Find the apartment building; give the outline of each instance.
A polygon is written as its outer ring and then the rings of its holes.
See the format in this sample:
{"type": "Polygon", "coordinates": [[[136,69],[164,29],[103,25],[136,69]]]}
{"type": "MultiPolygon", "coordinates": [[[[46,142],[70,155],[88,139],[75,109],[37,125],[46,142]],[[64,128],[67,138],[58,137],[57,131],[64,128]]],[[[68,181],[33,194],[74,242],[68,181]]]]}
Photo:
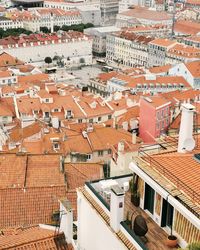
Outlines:
{"type": "Polygon", "coordinates": [[[72,60],[74,64],[80,64],[80,60],[85,62],[83,63],[87,65],[92,64],[92,39],[80,32],[68,31],[70,32],[63,32],[59,34],[50,33],[52,34],[32,34],[28,36],[11,37],[0,39],[0,49],[8,53],[13,56],[21,59],[26,62],[38,62],[44,61],[45,57],[49,56],[53,58],[55,56],[59,56],[66,59],[72,60]]]}
{"type": "Polygon", "coordinates": [[[18,19],[19,20],[14,20],[14,21],[11,19],[4,16],[0,16],[0,28],[4,30],[18,28],[23,28],[23,23],[22,21],[18,19]]]}
{"type": "Polygon", "coordinates": [[[20,11],[15,9],[10,11],[6,13],[6,17],[9,18],[9,19],[13,26],[16,24],[20,23],[21,27],[22,27],[33,32],[39,32],[41,27],[46,27],[51,30],[52,30],[54,26],[58,26],[61,27],[64,25],[70,26],[71,25],[78,24],[82,23],[82,19],[79,11],[75,10],[70,10],[66,11],[61,9],[49,8],[32,8],[28,10],[24,10],[20,11]]]}
{"type": "Polygon", "coordinates": [[[119,9],[119,0],[100,0],[101,18],[101,25],[103,26],[107,26],[114,25],[116,20],[116,17],[118,13],[119,9]]]}
{"type": "Polygon", "coordinates": [[[175,75],[180,76],[180,75],[186,79],[193,89],[199,89],[200,87],[200,75],[199,71],[200,61],[194,61],[192,62],[186,63],[182,63],[175,65],[169,70],[169,74],[171,75],[175,75]]]}
{"type": "Polygon", "coordinates": [[[158,38],[152,41],[148,44],[148,65],[149,67],[158,66],[162,66],[166,64],[166,55],[168,50],[174,46],[177,42],[172,40],[166,39],[160,39],[158,38]]]}
{"type": "Polygon", "coordinates": [[[148,43],[154,39],[151,37],[146,37],[141,35],[137,35],[133,33],[126,32],[126,31],[116,33],[107,35],[106,46],[106,57],[107,61],[113,61],[119,64],[121,64],[132,67],[137,66],[146,66],[148,59],[148,43]]]}
{"type": "Polygon", "coordinates": [[[69,1],[63,1],[49,0],[45,0],[44,3],[44,7],[47,8],[52,8],[61,9],[67,11],[65,10],[70,10],[75,9],[81,6],[93,6],[99,8],[100,6],[100,5],[99,1],[79,1],[75,0],[69,1]]]}
{"type": "Polygon", "coordinates": [[[100,5],[100,1],[75,1],[77,0],[71,1],[58,1],[52,0],[54,1],[48,0],[46,1],[44,1],[44,7],[47,8],[53,8],[65,10],[65,11],[70,10],[77,10],[80,12],[83,24],[84,23],[92,23],[96,26],[98,26],[100,25],[102,20],[101,13],[100,5]]]}
{"type": "Polygon", "coordinates": [[[140,113],[139,134],[143,141],[148,143],[151,142],[155,141],[156,140],[154,139],[159,137],[166,132],[170,123],[170,108],[171,102],[162,97],[152,96],[154,97],[145,97],[140,99],[140,113]]]}
{"type": "Polygon", "coordinates": [[[113,32],[116,32],[120,30],[118,27],[112,26],[107,26],[107,27],[89,28],[84,30],[84,34],[91,36],[92,36],[93,40],[93,53],[98,56],[105,56],[106,54],[106,39],[107,35],[113,32]]]}
{"type": "Polygon", "coordinates": [[[185,6],[189,8],[196,9],[198,10],[200,8],[200,4],[198,0],[186,0],[185,6]]]}

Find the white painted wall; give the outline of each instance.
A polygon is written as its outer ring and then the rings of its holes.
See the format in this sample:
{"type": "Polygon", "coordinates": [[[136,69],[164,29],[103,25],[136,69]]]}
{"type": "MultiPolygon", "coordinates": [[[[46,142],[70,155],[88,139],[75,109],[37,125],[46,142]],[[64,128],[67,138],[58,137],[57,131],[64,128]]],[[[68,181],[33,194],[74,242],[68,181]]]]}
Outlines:
{"type": "Polygon", "coordinates": [[[169,70],[169,75],[178,76],[183,76],[186,81],[192,86],[190,87],[194,87],[194,78],[190,72],[187,68],[184,63],[180,63],[182,64],[178,64],[173,67],[170,69],[169,70]]]}
{"type": "Polygon", "coordinates": [[[78,40],[70,42],[54,44],[53,43],[36,46],[32,46],[5,48],[1,48],[3,51],[26,62],[43,61],[45,57],[49,56],[53,58],[55,55],[73,58],[79,58],[77,59],[84,58],[85,60],[85,64],[91,64],[92,62],[92,41],[91,39],[88,39],[84,40],[78,40]]]}
{"type": "Polygon", "coordinates": [[[88,202],[84,197],[84,196],[79,193],[78,204],[78,245],[80,250],[127,250],[127,249],[120,240],[119,241],[117,237],[113,231],[107,225],[102,218],[96,211],[88,202]]]}

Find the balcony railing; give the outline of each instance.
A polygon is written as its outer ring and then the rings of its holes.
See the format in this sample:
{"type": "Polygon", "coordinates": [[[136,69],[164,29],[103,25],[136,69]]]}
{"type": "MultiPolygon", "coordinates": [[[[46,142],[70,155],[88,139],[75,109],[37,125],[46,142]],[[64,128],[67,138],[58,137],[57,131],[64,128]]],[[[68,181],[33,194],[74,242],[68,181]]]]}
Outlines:
{"type": "Polygon", "coordinates": [[[198,193],[190,188],[187,184],[182,181],[176,176],[166,168],[154,159],[148,154],[143,151],[140,151],[139,154],[140,155],[152,166],[155,166],[158,171],[162,174],[166,176],[170,180],[181,190],[181,189],[188,193],[193,201],[198,203],[199,205],[200,203],[200,193],[198,193]]]}
{"type": "Polygon", "coordinates": [[[140,238],[135,234],[133,230],[130,229],[128,225],[127,225],[125,221],[124,221],[120,223],[125,229],[128,233],[140,247],[144,250],[148,250],[148,249],[144,244],[140,238]]]}

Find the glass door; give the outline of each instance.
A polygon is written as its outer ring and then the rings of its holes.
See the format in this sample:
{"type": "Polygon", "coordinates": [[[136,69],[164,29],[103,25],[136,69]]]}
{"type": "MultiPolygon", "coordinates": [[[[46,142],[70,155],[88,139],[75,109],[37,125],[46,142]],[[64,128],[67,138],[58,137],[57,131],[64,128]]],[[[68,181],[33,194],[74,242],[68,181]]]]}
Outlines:
{"type": "Polygon", "coordinates": [[[171,207],[171,203],[170,205],[164,198],[163,200],[162,215],[161,223],[161,227],[165,227],[167,226],[171,228],[172,227],[173,219],[174,209],[172,205],[171,207]]]}
{"type": "Polygon", "coordinates": [[[145,198],[144,205],[144,209],[147,209],[152,215],[154,211],[154,200],[155,192],[146,182],[145,185],[145,198]]]}

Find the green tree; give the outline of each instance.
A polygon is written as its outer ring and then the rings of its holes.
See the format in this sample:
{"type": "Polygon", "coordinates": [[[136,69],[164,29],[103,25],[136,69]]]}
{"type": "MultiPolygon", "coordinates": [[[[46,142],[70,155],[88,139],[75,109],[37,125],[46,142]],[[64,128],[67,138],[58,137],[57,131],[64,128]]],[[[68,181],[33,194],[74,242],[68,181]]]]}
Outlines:
{"type": "MultiPolygon", "coordinates": [[[[192,243],[188,245],[185,249],[186,250],[200,250],[200,242],[195,242],[197,243],[192,243]]],[[[180,250],[184,250],[181,248],[177,249],[180,250]]]]}
{"type": "Polygon", "coordinates": [[[52,61],[51,57],[47,57],[44,59],[45,63],[49,64],[53,62],[52,61]]]}
{"type": "Polygon", "coordinates": [[[54,28],[54,32],[58,32],[56,31],[60,30],[60,26],[55,25],[54,28]]]}
{"type": "Polygon", "coordinates": [[[44,33],[50,33],[50,31],[46,26],[44,27],[40,27],[40,31],[44,33]]]}

